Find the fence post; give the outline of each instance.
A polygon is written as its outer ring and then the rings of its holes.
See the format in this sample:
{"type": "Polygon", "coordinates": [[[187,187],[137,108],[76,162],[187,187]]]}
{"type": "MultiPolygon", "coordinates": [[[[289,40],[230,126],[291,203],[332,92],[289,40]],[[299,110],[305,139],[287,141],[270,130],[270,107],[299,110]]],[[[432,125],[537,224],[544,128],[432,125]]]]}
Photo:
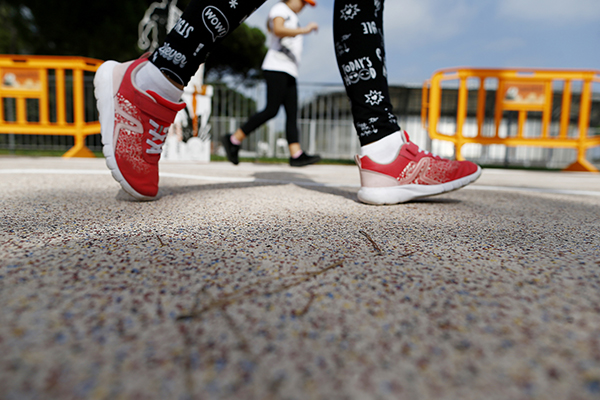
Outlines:
{"type": "Polygon", "coordinates": [[[568,166],[565,170],[572,171],[582,171],[599,172],[597,168],[586,159],[586,153],[587,149],[586,142],[588,137],[589,123],[591,108],[591,93],[592,89],[591,80],[586,79],[583,85],[580,102],[581,105],[578,125],[579,129],[579,137],[578,139],[579,145],[577,149],[577,158],[575,162],[568,166]]]}
{"type": "Polygon", "coordinates": [[[316,140],[317,122],[315,119],[311,119],[309,125],[309,144],[308,153],[313,155],[316,151],[316,140]]]}
{"type": "Polygon", "coordinates": [[[84,131],[85,120],[84,105],[84,90],[83,81],[84,75],[82,70],[78,69],[73,69],[73,106],[75,131],[74,138],[74,146],[62,156],[67,158],[72,157],[87,157],[92,158],[96,156],[85,146],[85,139],[86,135],[84,131]]]}

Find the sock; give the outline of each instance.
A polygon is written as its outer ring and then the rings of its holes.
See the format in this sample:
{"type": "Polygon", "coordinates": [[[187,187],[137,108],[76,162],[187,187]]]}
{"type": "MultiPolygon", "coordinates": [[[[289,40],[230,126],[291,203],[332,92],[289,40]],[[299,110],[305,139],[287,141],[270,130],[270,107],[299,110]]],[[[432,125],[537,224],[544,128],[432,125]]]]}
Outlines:
{"type": "Polygon", "coordinates": [[[401,130],[393,133],[377,141],[361,147],[361,156],[368,156],[373,161],[382,164],[386,164],[392,162],[397,155],[399,149],[405,142],[404,136],[401,130]]]}
{"type": "Polygon", "coordinates": [[[298,151],[292,155],[291,154],[291,158],[296,159],[300,157],[303,153],[303,152],[304,151],[300,150],[298,151]]]}
{"type": "Polygon", "coordinates": [[[172,102],[179,102],[179,101],[184,91],[178,88],[171,83],[153,63],[147,61],[140,69],[135,77],[135,82],[139,89],[143,91],[151,90],[157,93],[162,97],[172,102]]]}
{"type": "Polygon", "coordinates": [[[241,141],[240,141],[233,135],[231,135],[230,138],[230,142],[235,145],[237,146],[241,145],[241,141]]]}

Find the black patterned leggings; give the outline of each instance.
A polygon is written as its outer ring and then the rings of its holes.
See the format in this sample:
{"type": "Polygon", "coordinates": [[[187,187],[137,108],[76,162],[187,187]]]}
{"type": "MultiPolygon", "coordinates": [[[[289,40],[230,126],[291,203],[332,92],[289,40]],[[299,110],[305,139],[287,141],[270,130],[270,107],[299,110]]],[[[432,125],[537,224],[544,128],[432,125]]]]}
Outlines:
{"type": "MultiPolygon", "coordinates": [[[[383,28],[383,0],[335,0],[333,29],[336,57],[341,77],[351,102],[354,121],[361,145],[369,144],[399,130],[389,97],[385,59],[383,28]]],[[[263,4],[265,0],[192,0],[176,25],[167,36],[161,46],[151,55],[150,60],[162,71],[175,81],[185,85],[197,71],[215,45],[238,26],[253,12],[263,4]]]]}

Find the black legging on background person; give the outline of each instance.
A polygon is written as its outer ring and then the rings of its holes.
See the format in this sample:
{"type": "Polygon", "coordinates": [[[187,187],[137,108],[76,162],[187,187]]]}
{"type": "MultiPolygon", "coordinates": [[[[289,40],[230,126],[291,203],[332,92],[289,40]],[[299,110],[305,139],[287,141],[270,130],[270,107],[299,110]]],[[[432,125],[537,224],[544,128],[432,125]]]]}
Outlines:
{"type": "Polygon", "coordinates": [[[247,136],[260,126],[276,116],[279,110],[281,105],[283,105],[286,113],[286,140],[290,143],[297,143],[299,139],[298,129],[296,121],[297,111],[297,88],[296,79],[292,76],[286,73],[277,71],[262,71],[266,82],[267,98],[266,106],[264,110],[251,116],[241,129],[247,136]]]}

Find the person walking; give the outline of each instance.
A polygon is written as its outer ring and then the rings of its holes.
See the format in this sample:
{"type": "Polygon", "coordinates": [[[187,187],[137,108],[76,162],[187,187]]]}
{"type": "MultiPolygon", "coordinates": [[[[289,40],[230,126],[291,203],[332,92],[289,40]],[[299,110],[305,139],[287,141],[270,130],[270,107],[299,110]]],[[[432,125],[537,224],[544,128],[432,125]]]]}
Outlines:
{"type": "Polygon", "coordinates": [[[313,164],[321,160],[318,155],[310,155],[302,151],[299,141],[299,133],[297,123],[297,106],[298,102],[297,87],[298,68],[300,63],[303,44],[303,36],[319,29],[314,21],[304,27],[300,26],[298,15],[307,4],[313,6],[317,5],[314,0],[283,0],[272,7],[268,15],[267,28],[269,35],[269,48],[262,65],[263,74],[266,82],[267,94],[267,102],[264,110],[251,116],[246,123],[232,134],[228,134],[222,137],[221,141],[229,161],[236,165],[240,162],[238,155],[241,143],[245,138],[260,126],[276,116],[282,104],[286,113],[286,139],[289,147],[290,157],[290,165],[296,167],[313,164]]]}
{"type": "MultiPolygon", "coordinates": [[[[100,66],[94,79],[104,152],[107,165],[124,190],[138,200],[153,200],[158,194],[158,162],[168,130],[176,115],[186,104],[179,101],[184,87],[216,44],[263,4],[265,0],[192,0],[161,46],[149,56],[124,63],[109,60],[100,66]]],[[[361,202],[378,205],[403,203],[418,198],[440,194],[461,188],[475,181],[481,175],[481,167],[469,161],[447,160],[420,149],[398,125],[389,98],[383,28],[383,14],[384,0],[359,1],[355,0],[335,0],[333,34],[339,71],[351,103],[354,124],[361,144],[360,154],[355,157],[361,180],[358,198],[361,202]]]]}

